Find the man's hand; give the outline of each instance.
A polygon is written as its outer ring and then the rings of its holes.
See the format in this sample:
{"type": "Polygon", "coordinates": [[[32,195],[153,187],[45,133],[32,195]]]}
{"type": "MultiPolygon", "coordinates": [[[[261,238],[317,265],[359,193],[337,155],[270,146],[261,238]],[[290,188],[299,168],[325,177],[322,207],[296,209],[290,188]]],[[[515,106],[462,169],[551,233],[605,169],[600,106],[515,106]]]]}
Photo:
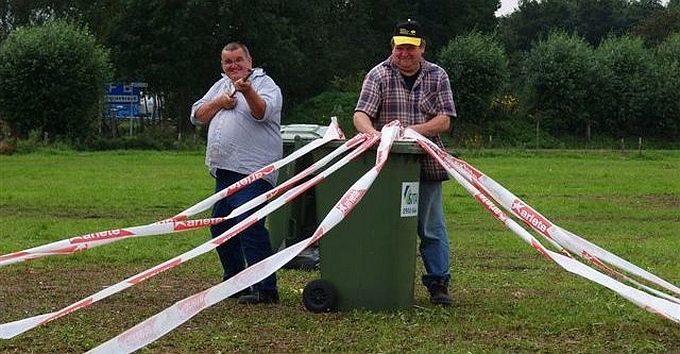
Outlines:
{"type": "Polygon", "coordinates": [[[247,80],[247,78],[244,79],[240,79],[236,81],[233,83],[235,91],[232,93],[232,97],[237,91],[244,93],[245,94],[251,90],[252,90],[251,81],[247,80]]]}
{"type": "Polygon", "coordinates": [[[380,132],[374,128],[369,116],[365,113],[361,111],[356,111],[353,116],[353,123],[358,132],[362,133],[373,134],[380,134],[380,132]]]}
{"type": "Polygon", "coordinates": [[[235,108],[237,103],[237,99],[234,96],[235,90],[232,94],[227,91],[226,90],[224,94],[220,96],[220,106],[224,109],[230,110],[235,108]]]}
{"type": "Polygon", "coordinates": [[[230,96],[233,97],[236,93],[237,92],[241,91],[244,95],[250,92],[252,88],[251,83],[248,79],[249,79],[253,72],[253,68],[249,69],[248,70],[248,74],[244,77],[233,82],[234,88],[234,92],[232,92],[230,96]]]}

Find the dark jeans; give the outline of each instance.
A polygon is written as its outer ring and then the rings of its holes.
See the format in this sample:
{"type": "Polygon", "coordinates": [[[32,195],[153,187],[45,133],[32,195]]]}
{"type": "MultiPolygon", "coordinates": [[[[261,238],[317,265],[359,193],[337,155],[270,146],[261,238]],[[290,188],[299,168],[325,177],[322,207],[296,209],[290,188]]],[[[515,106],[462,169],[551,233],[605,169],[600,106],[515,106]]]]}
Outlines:
{"type": "Polygon", "coordinates": [[[450,264],[449,255],[450,249],[448,236],[443,209],[442,198],[442,181],[428,181],[420,180],[419,187],[418,226],[418,234],[420,238],[420,252],[427,274],[422,276],[422,282],[426,287],[436,280],[442,280],[448,283],[450,279],[450,264]]]}
{"type": "MultiPolygon", "coordinates": [[[[248,266],[252,265],[268,257],[273,254],[269,233],[265,226],[265,217],[216,248],[220,260],[224,269],[223,281],[230,278],[243,270],[248,266]]],[[[253,198],[272,189],[272,185],[261,179],[256,181],[230,196],[219,201],[213,206],[212,217],[227,216],[231,211],[244,204],[253,198]]],[[[247,176],[235,172],[218,169],[216,173],[216,193],[247,176]]],[[[227,220],[211,227],[211,233],[214,238],[225,232],[233,226],[249,217],[259,208],[255,208],[233,219],[227,220]]],[[[273,274],[253,286],[254,291],[269,292],[275,292],[277,288],[275,272],[273,274]]]]}

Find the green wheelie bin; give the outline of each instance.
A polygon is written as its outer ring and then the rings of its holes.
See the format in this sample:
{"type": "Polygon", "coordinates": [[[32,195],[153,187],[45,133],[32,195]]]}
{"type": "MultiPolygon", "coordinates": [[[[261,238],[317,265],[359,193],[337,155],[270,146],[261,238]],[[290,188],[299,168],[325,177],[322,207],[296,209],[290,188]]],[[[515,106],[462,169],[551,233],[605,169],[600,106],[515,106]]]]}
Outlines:
{"type": "MultiPolygon", "coordinates": [[[[395,141],[385,165],[361,201],[349,215],[320,240],[321,278],[308,283],[303,292],[303,302],[308,311],[319,312],[336,310],[345,311],[355,309],[382,311],[408,308],[414,305],[414,288],[419,180],[421,159],[424,154],[423,150],[414,142],[395,141]]],[[[317,218],[319,223],[353,183],[375,165],[377,145],[315,186],[317,218]]],[[[319,159],[343,142],[334,141],[315,151],[314,161],[319,159]]]]}
{"type": "MultiPolygon", "coordinates": [[[[273,249],[277,251],[311,236],[317,226],[315,189],[312,188],[268,216],[268,228],[273,249]]],[[[283,155],[286,156],[315,139],[322,138],[328,127],[310,124],[291,124],[280,127],[283,141],[283,155]]],[[[304,251],[285,266],[286,268],[311,270],[319,267],[319,248],[317,243],[304,251]]],[[[278,182],[282,183],[313,163],[313,154],[307,154],[283,167],[279,171],[278,182]]]]}

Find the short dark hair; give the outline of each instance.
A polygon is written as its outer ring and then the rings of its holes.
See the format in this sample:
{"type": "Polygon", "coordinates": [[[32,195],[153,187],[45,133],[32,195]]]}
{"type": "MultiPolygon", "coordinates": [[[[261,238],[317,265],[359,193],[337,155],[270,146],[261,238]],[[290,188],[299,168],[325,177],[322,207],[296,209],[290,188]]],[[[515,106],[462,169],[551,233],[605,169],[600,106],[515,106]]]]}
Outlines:
{"type": "Polygon", "coordinates": [[[245,44],[238,42],[230,42],[223,47],[222,51],[234,51],[240,49],[242,49],[246,57],[247,58],[251,57],[250,56],[249,50],[245,44]]]}

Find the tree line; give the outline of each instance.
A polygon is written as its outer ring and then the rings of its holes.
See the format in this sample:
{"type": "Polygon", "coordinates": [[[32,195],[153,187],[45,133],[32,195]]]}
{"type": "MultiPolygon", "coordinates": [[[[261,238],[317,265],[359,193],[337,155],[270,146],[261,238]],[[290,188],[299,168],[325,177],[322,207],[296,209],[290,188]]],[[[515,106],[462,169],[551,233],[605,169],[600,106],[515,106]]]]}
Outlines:
{"type": "MultiPolygon", "coordinates": [[[[285,96],[284,123],[308,122],[326,124],[329,116],[338,114],[346,130],[351,130],[351,113],[365,71],[390,55],[389,40],[394,22],[409,16],[420,21],[426,31],[426,57],[448,69],[460,117],[451,135],[456,145],[484,145],[493,139],[495,144],[557,146],[567,141],[589,141],[599,137],[615,139],[642,135],[667,147],[680,140],[678,97],[678,35],[680,31],[680,0],[671,0],[665,7],[660,0],[520,0],[518,11],[499,19],[493,15],[500,5],[498,0],[465,1],[321,0],[312,2],[296,0],[209,0],[203,1],[135,0],[105,1],[65,0],[61,1],[11,0],[0,5],[0,50],[7,50],[13,32],[61,19],[87,31],[106,53],[112,72],[106,79],[124,82],[148,81],[152,93],[162,94],[166,103],[165,116],[173,122],[175,133],[187,135],[194,132],[187,119],[191,103],[201,96],[220,74],[219,51],[226,42],[237,39],[250,46],[256,65],[264,68],[281,86],[285,96]]],[[[6,96],[0,87],[0,105],[7,107],[6,96]]],[[[9,113],[0,106],[5,121],[9,113]]]]}

